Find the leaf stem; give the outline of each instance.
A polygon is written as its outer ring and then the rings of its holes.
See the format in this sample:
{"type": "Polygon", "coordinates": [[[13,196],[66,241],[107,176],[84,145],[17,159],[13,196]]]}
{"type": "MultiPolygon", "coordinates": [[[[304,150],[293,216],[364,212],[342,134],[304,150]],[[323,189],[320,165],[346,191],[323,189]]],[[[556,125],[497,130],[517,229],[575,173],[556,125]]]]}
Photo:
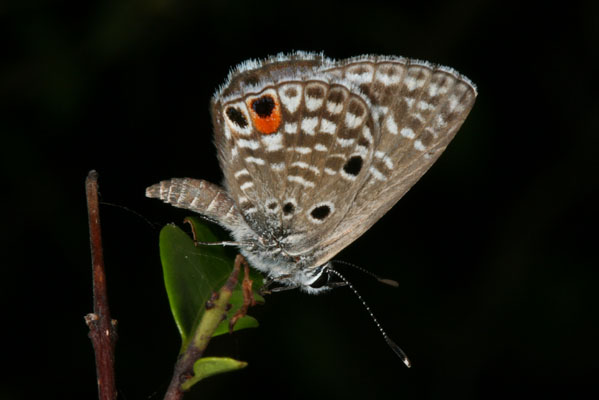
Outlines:
{"type": "Polygon", "coordinates": [[[85,320],[90,330],[89,335],[93,345],[96,362],[96,368],[99,396],[99,400],[114,400],[117,396],[114,369],[114,353],[117,336],[116,331],[116,320],[111,320],[107,294],[100,221],[98,195],[98,173],[93,170],[88,173],[86,180],[86,190],[92,263],[93,281],[94,312],[85,316],[85,320]]]}
{"type": "Polygon", "coordinates": [[[202,355],[207,347],[210,340],[217,327],[226,316],[228,310],[230,298],[237,284],[239,272],[244,259],[242,255],[237,255],[234,265],[234,269],[223,287],[218,292],[214,292],[211,298],[206,302],[206,309],[189,345],[182,354],[180,354],[175,367],[172,379],[167,390],[164,400],[180,400],[183,396],[184,392],[190,388],[193,383],[193,368],[194,364],[202,355]]]}

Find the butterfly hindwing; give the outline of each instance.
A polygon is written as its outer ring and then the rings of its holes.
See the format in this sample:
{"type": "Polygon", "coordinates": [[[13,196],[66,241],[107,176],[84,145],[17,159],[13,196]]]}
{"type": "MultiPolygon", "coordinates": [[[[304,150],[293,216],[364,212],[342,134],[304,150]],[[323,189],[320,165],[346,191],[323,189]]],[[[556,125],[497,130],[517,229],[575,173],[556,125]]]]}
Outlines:
{"type": "Polygon", "coordinates": [[[351,207],[353,198],[368,176],[368,167],[372,162],[378,129],[370,111],[370,103],[363,94],[351,92],[354,87],[333,82],[333,77],[313,71],[306,75],[290,67],[285,77],[271,84],[262,85],[260,91],[249,89],[228,103],[214,102],[214,118],[224,121],[222,132],[217,131],[217,141],[226,182],[251,227],[259,231],[280,234],[287,253],[296,254],[311,251],[325,235],[339,224],[351,207]],[[252,109],[256,101],[268,101],[275,105],[270,116],[277,126],[266,129],[252,109]]]}

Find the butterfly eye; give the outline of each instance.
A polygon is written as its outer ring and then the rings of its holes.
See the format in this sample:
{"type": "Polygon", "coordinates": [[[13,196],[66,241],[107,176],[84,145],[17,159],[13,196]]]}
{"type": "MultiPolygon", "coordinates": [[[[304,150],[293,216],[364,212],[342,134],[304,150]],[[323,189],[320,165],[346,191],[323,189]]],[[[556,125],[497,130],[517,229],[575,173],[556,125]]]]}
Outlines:
{"type": "Polygon", "coordinates": [[[308,286],[313,287],[311,288],[315,289],[324,288],[322,287],[328,286],[330,279],[330,275],[325,271],[313,282],[308,286]]]}
{"type": "Polygon", "coordinates": [[[250,110],[252,121],[259,132],[263,134],[271,134],[277,131],[281,122],[281,112],[279,104],[274,93],[267,93],[259,97],[250,100],[248,105],[250,110]]]}

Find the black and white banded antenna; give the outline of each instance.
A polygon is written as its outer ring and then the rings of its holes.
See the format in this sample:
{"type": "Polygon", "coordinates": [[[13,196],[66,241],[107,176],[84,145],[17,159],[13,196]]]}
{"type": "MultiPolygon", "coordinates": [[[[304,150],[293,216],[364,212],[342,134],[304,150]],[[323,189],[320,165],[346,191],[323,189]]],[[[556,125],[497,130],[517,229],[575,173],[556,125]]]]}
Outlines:
{"type": "Polygon", "coordinates": [[[370,308],[359,293],[347,279],[337,271],[330,268],[327,271],[335,275],[339,278],[350,288],[360,301],[376,325],[386,342],[396,355],[400,357],[400,358],[409,369],[411,367],[411,363],[404,351],[393,341],[389,337],[377,319],[374,315],[370,308]]]}
{"type": "Polygon", "coordinates": [[[377,275],[372,272],[357,265],[349,262],[338,260],[331,260],[332,263],[346,265],[358,270],[372,277],[382,283],[393,287],[399,287],[399,283],[396,281],[391,279],[383,278],[377,275]]]}

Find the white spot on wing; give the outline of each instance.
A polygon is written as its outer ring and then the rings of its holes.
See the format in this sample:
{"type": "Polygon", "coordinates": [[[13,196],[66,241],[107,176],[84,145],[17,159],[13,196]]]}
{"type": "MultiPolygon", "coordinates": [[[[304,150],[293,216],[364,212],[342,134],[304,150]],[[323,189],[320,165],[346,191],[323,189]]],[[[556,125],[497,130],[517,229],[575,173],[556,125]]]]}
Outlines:
{"type": "Polygon", "coordinates": [[[410,128],[402,128],[400,132],[401,135],[406,138],[411,139],[415,138],[415,134],[413,130],[410,128]]]}
{"type": "Polygon", "coordinates": [[[307,169],[313,172],[317,175],[321,174],[320,173],[320,170],[316,167],[305,162],[301,161],[296,161],[291,164],[291,166],[299,167],[300,168],[307,169]]]}
{"type": "Polygon", "coordinates": [[[431,83],[428,88],[428,95],[431,97],[436,97],[439,93],[439,85],[438,85],[435,83],[431,83]]]}
{"type": "Polygon", "coordinates": [[[386,121],[386,126],[388,130],[391,134],[396,135],[398,134],[398,127],[392,115],[388,115],[386,121]]]}
{"type": "Polygon", "coordinates": [[[431,104],[421,100],[418,104],[418,108],[423,111],[433,110],[435,109],[434,105],[431,104]]]}
{"type": "Polygon", "coordinates": [[[342,147],[348,147],[352,146],[355,142],[355,139],[351,138],[352,139],[347,139],[339,137],[337,139],[337,143],[342,147]]]}
{"type": "Polygon", "coordinates": [[[412,91],[423,86],[426,81],[425,79],[417,80],[415,77],[409,76],[404,80],[404,84],[405,84],[409,91],[412,91]]]}
{"type": "Polygon", "coordinates": [[[275,171],[280,171],[278,172],[285,170],[285,163],[281,163],[276,163],[270,164],[270,168],[275,171]]]}
{"type": "Polygon", "coordinates": [[[318,124],[318,117],[307,117],[302,120],[301,127],[302,131],[307,134],[311,136],[315,134],[315,129],[318,124]]]}
{"type": "Polygon", "coordinates": [[[336,132],[337,126],[336,124],[326,119],[322,119],[321,122],[320,128],[320,132],[329,134],[333,134],[336,132]]]}
{"type": "Polygon", "coordinates": [[[390,75],[389,75],[382,73],[377,73],[376,77],[379,82],[386,86],[390,86],[398,84],[400,81],[400,76],[396,74],[390,75]]]}
{"type": "Polygon", "coordinates": [[[246,158],[245,156],[245,162],[249,163],[253,163],[259,165],[265,165],[265,161],[263,159],[251,156],[247,156],[246,158]]]}
{"type": "Polygon", "coordinates": [[[343,103],[336,103],[331,101],[327,101],[326,106],[328,112],[334,115],[339,114],[343,109],[343,103]]]}
{"type": "Polygon", "coordinates": [[[412,113],[411,116],[416,119],[420,121],[421,122],[425,122],[425,120],[423,116],[419,113],[412,113]]]}
{"type": "Polygon", "coordinates": [[[357,179],[357,176],[350,174],[346,173],[344,169],[342,169],[344,168],[340,169],[340,175],[344,178],[348,180],[353,181],[357,179]]]}
{"type": "Polygon", "coordinates": [[[252,181],[248,181],[241,185],[240,188],[243,192],[244,191],[254,186],[254,183],[252,181]]]}
{"type": "Polygon", "coordinates": [[[301,154],[307,154],[311,153],[312,149],[313,148],[307,147],[303,147],[300,146],[296,147],[288,148],[288,151],[294,151],[301,154]]]}
{"type": "Polygon", "coordinates": [[[224,133],[227,140],[230,140],[231,138],[232,137],[230,128],[228,124],[224,124],[224,133]]]}
{"type": "Polygon", "coordinates": [[[373,105],[371,109],[372,114],[378,119],[380,120],[380,118],[381,118],[389,112],[389,107],[385,106],[375,106],[373,105]]]}
{"type": "Polygon", "coordinates": [[[360,155],[362,158],[366,158],[368,155],[368,148],[367,148],[363,146],[356,146],[354,153],[353,152],[352,156],[356,155],[360,155]]]}
{"type": "Polygon", "coordinates": [[[380,181],[385,181],[387,180],[386,176],[373,166],[372,165],[369,169],[370,173],[372,174],[374,178],[380,181]]]}
{"type": "Polygon", "coordinates": [[[285,123],[284,127],[284,131],[289,134],[293,134],[297,133],[297,127],[298,127],[297,123],[293,122],[295,123],[285,123]]]}
{"type": "Polygon", "coordinates": [[[345,124],[348,128],[352,129],[356,128],[362,124],[364,118],[356,115],[349,112],[347,112],[345,116],[345,124]]]}
{"type": "Polygon", "coordinates": [[[368,143],[372,143],[373,138],[371,132],[370,127],[369,129],[368,125],[365,125],[362,131],[362,134],[364,137],[368,142],[368,143]]]}
{"type": "Polygon", "coordinates": [[[286,179],[290,182],[295,182],[300,184],[305,187],[312,188],[316,186],[313,182],[309,181],[302,177],[301,176],[289,175],[286,179]]]}
{"type": "Polygon", "coordinates": [[[390,157],[386,155],[387,154],[381,151],[378,151],[375,153],[375,157],[379,159],[383,162],[387,169],[391,170],[393,167],[393,163],[390,157]]]}
{"type": "Polygon", "coordinates": [[[306,108],[310,111],[315,111],[320,108],[323,104],[324,100],[323,98],[318,98],[307,96],[305,98],[306,104],[306,108]]]}
{"type": "Polygon", "coordinates": [[[449,98],[449,110],[453,112],[456,111],[461,111],[459,110],[458,110],[460,103],[459,98],[455,95],[451,95],[449,98]]]}
{"type": "Polygon", "coordinates": [[[279,133],[275,134],[265,135],[262,135],[262,141],[264,145],[265,145],[268,152],[272,152],[280,150],[283,148],[282,139],[283,139],[283,135],[279,133]]]}
{"type": "Polygon", "coordinates": [[[255,207],[251,207],[245,210],[243,210],[243,213],[246,214],[252,214],[256,212],[257,212],[257,208],[255,207]]]}
{"type": "Polygon", "coordinates": [[[240,176],[247,175],[249,176],[250,174],[248,170],[244,168],[234,173],[234,176],[237,180],[240,176]]]}
{"type": "Polygon", "coordinates": [[[447,124],[442,114],[438,114],[436,117],[435,122],[435,127],[438,128],[442,128],[446,126],[447,124]]]}
{"type": "Polygon", "coordinates": [[[288,84],[282,85],[279,89],[279,98],[284,107],[292,114],[297,110],[301,102],[302,89],[301,85],[297,84],[288,84]],[[287,96],[286,93],[288,89],[296,89],[296,95],[292,96],[287,96]]]}
{"type": "Polygon", "coordinates": [[[366,64],[360,64],[349,68],[346,74],[346,78],[351,81],[358,84],[368,83],[372,82],[374,74],[374,67],[370,65],[366,64]]]}
{"type": "Polygon", "coordinates": [[[254,140],[248,140],[239,138],[236,142],[237,146],[241,148],[248,148],[253,150],[257,150],[260,146],[259,142],[254,140]]]}

